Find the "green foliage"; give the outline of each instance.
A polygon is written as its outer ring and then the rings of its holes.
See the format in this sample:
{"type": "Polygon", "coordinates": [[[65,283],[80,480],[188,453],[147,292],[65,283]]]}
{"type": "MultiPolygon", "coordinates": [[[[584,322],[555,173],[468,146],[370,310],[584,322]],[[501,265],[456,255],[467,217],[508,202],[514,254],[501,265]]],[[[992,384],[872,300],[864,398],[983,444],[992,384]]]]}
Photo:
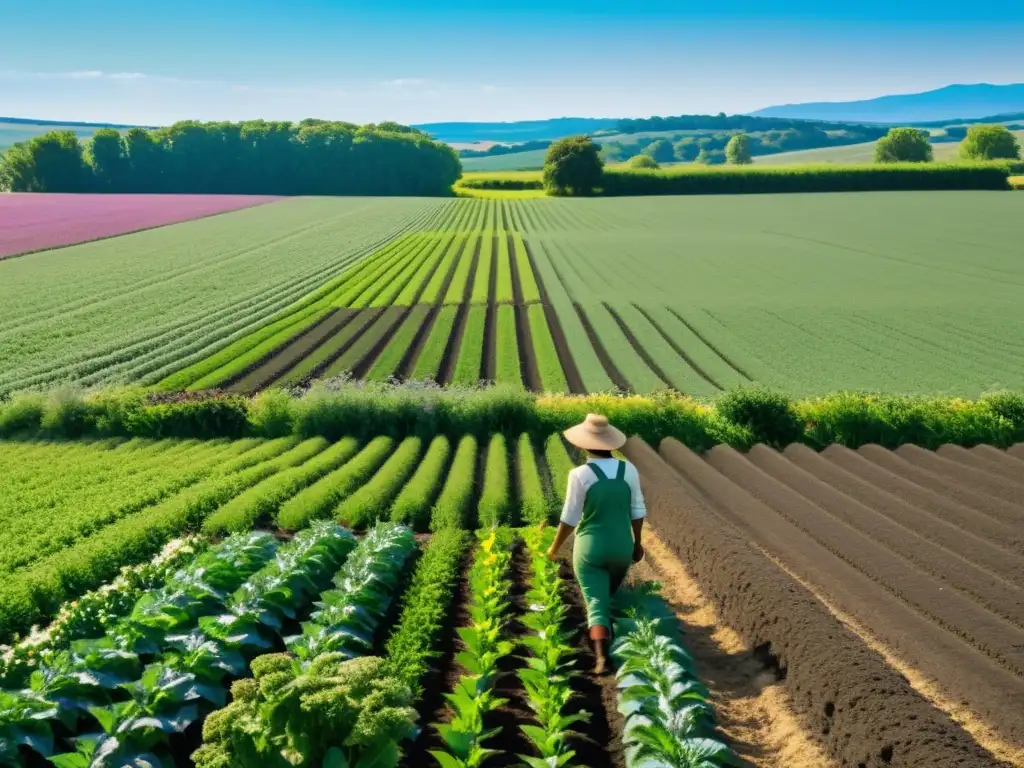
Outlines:
{"type": "Polygon", "coordinates": [[[458,352],[452,383],[463,386],[475,386],[480,380],[483,372],[484,348],[488,308],[481,305],[471,305],[468,309],[465,321],[465,325],[458,352]]]}
{"type": "Polygon", "coordinates": [[[411,376],[411,380],[436,380],[439,374],[445,351],[454,328],[460,307],[448,305],[440,308],[435,319],[423,348],[420,353],[411,376]]]}
{"type": "Polygon", "coordinates": [[[429,513],[440,492],[445,477],[451,454],[451,443],[445,435],[437,435],[431,442],[423,458],[412,477],[397,496],[391,508],[391,520],[412,526],[417,530],[427,530],[429,526],[429,513]]]}
{"type": "Polygon", "coordinates": [[[672,143],[666,139],[663,138],[655,140],[644,149],[644,154],[650,157],[657,163],[672,163],[675,159],[675,155],[672,143]]]}
{"type": "Polygon", "coordinates": [[[285,654],[264,655],[253,662],[254,680],[238,681],[233,688],[234,700],[228,707],[211,715],[203,725],[204,745],[191,756],[198,768],[224,768],[231,765],[258,765],[273,768],[344,766],[351,768],[396,768],[400,757],[399,743],[414,734],[416,717],[411,690],[394,678],[383,676],[385,661],[371,656],[348,660],[343,654],[326,653],[316,658],[307,666],[285,654]]]}
{"type": "Polygon", "coordinates": [[[444,304],[461,304],[469,295],[471,288],[468,282],[474,260],[475,252],[479,238],[478,234],[472,234],[460,243],[464,243],[464,249],[456,259],[455,267],[452,274],[452,278],[444,297],[444,304]]]}
{"type": "Polygon", "coordinates": [[[482,494],[478,504],[478,519],[481,528],[488,528],[511,523],[512,507],[511,488],[509,476],[509,458],[505,436],[496,433],[490,440],[484,470],[482,494]]]}
{"type": "Polygon", "coordinates": [[[403,596],[401,614],[385,648],[386,664],[384,674],[395,677],[414,691],[417,699],[421,696],[425,676],[440,653],[437,649],[443,625],[452,608],[455,584],[459,574],[459,567],[466,544],[466,534],[460,530],[448,529],[434,533],[415,569],[411,583],[403,596]]]}
{"type": "Polygon", "coordinates": [[[227,532],[243,531],[272,520],[282,504],[303,489],[324,475],[348,461],[359,449],[358,441],[353,438],[348,438],[332,445],[322,438],[313,438],[319,442],[311,445],[310,450],[316,445],[321,446],[321,451],[300,465],[275,474],[231,500],[207,519],[202,530],[209,535],[227,532]]]}
{"type": "Polygon", "coordinates": [[[487,304],[490,299],[490,279],[492,267],[494,248],[494,231],[488,228],[482,232],[476,272],[474,278],[471,299],[471,304],[487,304]]]}
{"type": "Polygon", "coordinates": [[[931,162],[933,158],[932,148],[927,131],[914,128],[891,128],[887,135],[877,142],[875,152],[875,163],[890,163],[911,162],[916,163],[931,162]]]}
{"type": "Polygon", "coordinates": [[[639,154],[631,158],[628,162],[629,168],[644,170],[659,170],[661,166],[650,154],[639,154]]]}
{"type": "Polygon", "coordinates": [[[470,511],[475,485],[478,443],[474,435],[465,435],[459,442],[446,480],[431,514],[430,529],[436,533],[449,530],[460,530],[465,528],[469,522],[470,511]]]}
{"type": "Polygon", "coordinates": [[[793,442],[798,442],[803,434],[803,427],[789,397],[782,393],[757,387],[736,389],[722,395],[716,402],[718,413],[725,419],[749,431],[754,441],[781,448],[793,442]]]}
{"type": "Polygon", "coordinates": [[[316,609],[302,627],[302,633],[285,639],[288,648],[301,660],[308,663],[323,653],[342,653],[349,657],[372,654],[376,634],[397,595],[405,566],[417,547],[411,529],[391,523],[380,523],[365,535],[334,578],[334,588],[319,595],[316,609]]]}
{"type": "Polygon", "coordinates": [[[497,245],[495,293],[494,302],[500,304],[511,304],[515,300],[511,266],[511,255],[509,245],[509,233],[499,229],[496,234],[497,245]]]}
{"type": "Polygon", "coordinates": [[[532,440],[528,434],[524,433],[518,439],[516,453],[516,487],[520,505],[521,519],[526,525],[537,525],[549,521],[551,509],[549,499],[545,493],[532,440]]]}
{"type": "Polygon", "coordinates": [[[340,503],[334,511],[334,517],[340,522],[351,527],[360,528],[386,517],[401,488],[412,474],[416,467],[421,454],[422,440],[418,437],[410,437],[405,439],[365,484],[340,503]]]}
{"type": "Polygon", "coordinates": [[[394,440],[385,436],[380,436],[369,443],[353,458],[345,464],[324,476],[298,493],[280,507],[277,516],[278,525],[289,530],[296,530],[308,524],[311,520],[328,517],[342,500],[366,482],[376,471],[392,451],[394,440]]]}
{"type": "Polygon", "coordinates": [[[977,125],[969,127],[960,148],[960,156],[965,159],[974,161],[1004,159],[1021,159],[1020,146],[1015,135],[1005,125],[977,125]]]}
{"type": "Polygon", "coordinates": [[[497,752],[483,745],[501,730],[484,728],[484,718],[508,701],[494,695],[494,688],[500,675],[502,661],[511,655],[515,647],[508,630],[512,581],[509,577],[514,538],[509,529],[498,528],[478,534],[481,540],[468,576],[470,598],[467,610],[470,617],[470,623],[456,630],[466,649],[456,656],[456,661],[465,671],[452,692],[445,695],[452,715],[447,722],[433,724],[448,750],[431,752],[441,765],[459,768],[476,768],[497,752]]]}
{"type": "Polygon", "coordinates": [[[751,153],[750,140],[747,135],[741,133],[733,136],[729,141],[725,150],[726,157],[729,164],[738,165],[747,165],[753,162],[751,153]]]}
{"type": "Polygon", "coordinates": [[[356,126],[349,123],[307,120],[299,124],[258,120],[240,123],[184,121],[153,131],[134,128],[123,138],[115,131],[98,131],[86,158],[82,143],[73,131],[54,131],[31,139],[3,158],[12,192],[34,192],[209,193],[312,195],[445,195],[462,173],[457,153],[448,146],[398,124],[356,126]]]}
{"type": "Polygon", "coordinates": [[[710,768],[735,764],[735,757],[727,745],[718,739],[709,691],[695,676],[693,660],[683,646],[677,619],[649,583],[636,590],[624,590],[617,598],[618,615],[615,626],[612,656],[617,668],[620,712],[625,716],[624,742],[627,746],[630,765],[700,766],[710,768]]]}
{"type": "Polygon", "coordinates": [[[536,279],[525,242],[520,232],[512,232],[514,247],[514,256],[518,273],[523,302],[530,305],[541,302],[540,289],[536,279]]]}
{"type": "Polygon", "coordinates": [[[496,311],[496,351],[497,363],[496,380],[498,384],[519,388],[523,387],[522,374],[520,369],[519,346],[515,313],[517,308],[509,305],[500,305],[496,311]]]}
{"type": "Polygon", "coordinates": [[[539,304],[535,304],[528,307],[527,312],[530,333],[542,386],[544,392],[559,393],[567,391],[568,387],[565,375],[557,349],[554,342],[545,312],[545,307],[539,304]]]}
{"type": "Polygon", "coordinates": [[[548,149],[544,165],[544,186],[551,194],[564,195],[569,194],[582,196],[591,194],[601,185],[603,165],[598,145],[586,136],[572,136],[555,141],[548,149]]]}
{"type": "Polygon", "coordinates": [[[614,169],[605,170],[602,186],[603,194],[609,196],[653,195],[764,194],[811,192],[889,191],[976,189],[1003,190],[1007,188],[1008,170],[996,167],[934,164],[905,164],[889,163],[871,166],[837,165],[780,167],[760,166],[720,169],[695,168],[691,166],[654,173],[614,169]]]}

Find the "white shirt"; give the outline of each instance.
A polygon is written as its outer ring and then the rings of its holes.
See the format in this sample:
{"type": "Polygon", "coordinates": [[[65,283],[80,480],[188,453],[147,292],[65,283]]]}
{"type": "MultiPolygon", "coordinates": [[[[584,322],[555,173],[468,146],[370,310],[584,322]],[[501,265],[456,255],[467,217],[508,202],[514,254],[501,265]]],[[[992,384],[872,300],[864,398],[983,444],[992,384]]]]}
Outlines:
{"type": "MultiPolygon", "coordinates": [[[[586,464],[570,470],[565,502],[561,518],[561,522],[574,527],[578,526],[582,518],[584,503],[587,491],[591,486],[598,482],[598,478],[594,471],[586,464]]],[[[631,489],[631,520],[643,519],[648,515],[640,484],[638,469],[627,460],[624,479],[631,489]]],[[[609,479],[615,479],[620,460],[613,458],[601,458],[591,459],[587,463],[597,465],[609,479]]]]}

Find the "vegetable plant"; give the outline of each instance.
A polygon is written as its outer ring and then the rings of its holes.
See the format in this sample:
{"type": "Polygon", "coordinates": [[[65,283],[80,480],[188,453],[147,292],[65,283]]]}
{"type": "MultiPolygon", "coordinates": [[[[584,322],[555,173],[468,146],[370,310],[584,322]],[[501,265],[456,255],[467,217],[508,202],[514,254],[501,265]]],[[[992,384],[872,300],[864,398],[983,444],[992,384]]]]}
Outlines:
{"type": "Polygon", "coordinates": [[[657,585],[649,583],[637,589],[622,590],[616,599],[615,641],[611,648],[619,689],[619,711],[625,716],[624,742],[627,746],[627,765],[631,768],[714,768],[737,764],[735,755],[726,744],[716,738],[714,714],[709,701],[709,691],[695,676],[692,658],[683,647],[677,621],[657,592],[657,585]]]}
{"type": "Polygon", "coordinates": [[[509,595],[512,583],[509,577],[513,537],[509,529],[499,528],[480,534],[481,538],[468,579],[470,590],[469,614],[470,624],[456,630],[465,647],[456,657],[456,662],[466,671],[453,691],[445,695],[452,715],[448,722],[433,724],[448,748],[430,752],[443,768],[476,768],[498,752],[485,747],[485,742],[501,731],[485,728],[484,717],[508,701],[494,695],[494,688],[500,673],[499,666],[502,660],[512,654],[514,647],[507,628],[510,608],[509,595]]]}
{"type": "Polygon", "coordinates": [[[539,757],[519,755],[521,759],[532,768],[568,766],[576,754],[567,744],[573,733],[569,726],[590,721],[590,713],[583,711],[573,714],[565,714],[573,695],[571,679],[578,674],[574,667],[575,650],[569,643],[573,633],[563,628],[567,609],[562,596],[563,584],[558,572],[558,564],[548,559],[546,553],[554,535],[554,528],[534,528],[524,534],[531,561],[530,588],[526,596],[529,612],[522,620],[531,633],[521,640],[528,653],[526,659],[527,667],[517,672],[526,692],[527,700],[537,724],[520,726],[539,753],[539,757]]]}

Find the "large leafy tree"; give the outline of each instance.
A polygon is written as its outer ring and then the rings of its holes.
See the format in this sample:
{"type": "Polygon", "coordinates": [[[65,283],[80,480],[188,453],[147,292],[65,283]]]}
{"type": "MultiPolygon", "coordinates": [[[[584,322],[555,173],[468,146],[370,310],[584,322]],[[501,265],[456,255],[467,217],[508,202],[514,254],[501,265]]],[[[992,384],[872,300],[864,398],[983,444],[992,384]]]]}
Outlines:
{"type": "Polygon", "coordinates": [[[752,158],[750,140],[747,135],[742,133],[733,136],[729,141],[725,149],[726,159],[729,164],[745,165],[753,162],[752,158]]]}
{"type": "Polygon", "coordinates": [[[891,128],[887,135],[877,142],[875,152],[875,162],[882,163],[907,162],[930,162],[933,158],[932,146],[927,132],[914,128],[891,128]]]}
{"type": "Polygon", "coordinates": [[[573,136],[558,140],[551,145],[546,156],[543,175],[545,188],[551,193],[561,195],[590,195],[600,186],[603,172],[603,163],[598,145],[587,136],[573,136]]]}
{"type": "Polygon", "coordinates": [[[960,146],[960,154],[963,159],[972,160],[1020,159],[1020,146],[1015,135],[1005,125],[974,125],[967,130],[966,136],[960,146]]]}
{"type": "Polygon", "coordinates": [[[674,161],[675,157],[673,146],[667,139],[658,139],[650,144],[643,152],[650,156],[658,163],[670,163],[674,161]]]}
{"type": "Polygon", "coordinates": [[[120,133],[113,129],[101,129],[93,136],[86,149],[86,162],[92,166],[94,178],[94,188],[98,191],[124,190],[128,183],[130,166],[125,146],[120,133]]]}

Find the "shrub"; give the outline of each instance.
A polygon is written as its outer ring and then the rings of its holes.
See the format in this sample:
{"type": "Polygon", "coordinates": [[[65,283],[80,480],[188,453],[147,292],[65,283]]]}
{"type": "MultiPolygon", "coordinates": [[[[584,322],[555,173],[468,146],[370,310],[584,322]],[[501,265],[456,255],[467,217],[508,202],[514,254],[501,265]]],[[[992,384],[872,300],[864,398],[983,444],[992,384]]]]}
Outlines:
{"type": "Polygon", "coordinates": [[[444,530],[464,528],[468,520],[475,484],[477,453],[477,439],[471,435],[466,435],[460,440],[446,480],[441,493],[432,511],[430,527],[435,533],[444,530]]]}
{"type": "Polygon", "coordinates": [[[875,152],[875,162],[880,163],[915,162],[931,162],[933,158],[932,146],[927,132],[916,128],[892,128],[887,135],[877,142],[875,152]]]}
{"type": "Polygon", "coordinates": [[[550,193],[560,195],[570,194],[579,196],[592,194],[601,183],[603,164],[598,145],[586,136],[571,136],[556,141],[549,147],[544,164],[544,186],[550,193]]]}
{"type": "Polygon", "coordinates": [[[451,444],[446,436],[438,435],[431,442],[415,473],[399,494],[391,508],[391,520],[411,525],[417,530],[425,530],[429,524],[429,512],[441,489],[451,453],[451,444]]]}
{"type": "Polygon", "coordinates": [[[721,417],[750,431],[755,441],[781,448],[793,442],[799,441],[803,435],[803,429],[790,400],[785,394],[755,387],[737,389],[726,393],[716,401],[716,407],[721,417]]]}
{"type": "Polygon", "coordinates": [[[17,395],[7,404],[0,403],[0,437],[7,437],[22,433],[33,433],[39,430],[45,409],[45,399],[43,395],[36,393],[26,393],[17,395]]]}
{"type": "Polygon", "coordinates": [[[273,438],[286,436],[293,433],[295,425],[295,419],[292,409],[292,400],[284,391],[277,389],[271,389],[260,393],[252,399],[249,409],[249,419],[252,433],[260,436],[273,438]]]}
{"type": "Polygon", "coordinates": [[[640,154],[631,158],[628,162],[628,167],[636,169],[657,170],[661,167],[657,161],[650,155],[646,154],[640,154]]]}
{"type": "Polygon", "coordinates": [[[363,527],[386,516],[398,492],[414,470],[420,455],[422,442],[417,436],[405,439],[388,459],[366,483],[339,504],[334,513],[334,518],[344,525],[355,527],[363,527]]]}
{"type": "Polygon", "coordinates": [[[510,490],[508,453],[505,436],[495,433],[490,441],[486,459],[483,480],[483,488],[478,507],[479,524],[481,528],[489,528],[510,523],[512,505],[510,490]]]}
{"type": "Polygon", "coordinates": [[[459,567],[467,541],[467,534],[455,528],[435,533],[416,567],[412,581],[403,598],[403,605],[398,622],[386,645],[384,674],[397,678],[414,691],[417,699],[421,695],[423,677],[439,654],[436,650],[440,632],[446,616],[451,609],[459,567]]]}
{"type": "Polygon", "coordinates": [[[737,134],[732,137],[726,146],[725,152],[727,163],[735,165],[750,165],[753,161],[751,153],[750,140],[746,134],[737,134]]]}
{"type": "Polygon", "coordinates": [[[280,526],[288,530],[296,530],[305,526],[310,520],[327,517],[342,499],[364,483],[384,461],[393,448],[394,441],[391,437],[381,436],[373,440],[348,463],[324,476],[282,505],[278,512],[277,521],[280,526]]]}
{"type": "Polygon", "coordinates": [[[551,506],[544,490],[533,444],[529,435],[525,433],[520,436],[517,445],[516,478],[517,495],[520,501],[521,520],[526,524],[537,525],[548,521],[551,506]]]}
{"type": "Polygon", "coordinates": [[[980,401],[994,412],[1012,424],[1019,438],[1024,440],[1024,393],[1002,392],[987,395],[980,401]]]}
{"type": "Polygon", "coordinates": [[[987,160],[1008,159],[1013,160],[1020,159],[1020,146],[1015,135],[1005,125],[974,125],[969,128],[965,138],[960,147],[960,154],[962,158],[969,160],[987,160]]]}

